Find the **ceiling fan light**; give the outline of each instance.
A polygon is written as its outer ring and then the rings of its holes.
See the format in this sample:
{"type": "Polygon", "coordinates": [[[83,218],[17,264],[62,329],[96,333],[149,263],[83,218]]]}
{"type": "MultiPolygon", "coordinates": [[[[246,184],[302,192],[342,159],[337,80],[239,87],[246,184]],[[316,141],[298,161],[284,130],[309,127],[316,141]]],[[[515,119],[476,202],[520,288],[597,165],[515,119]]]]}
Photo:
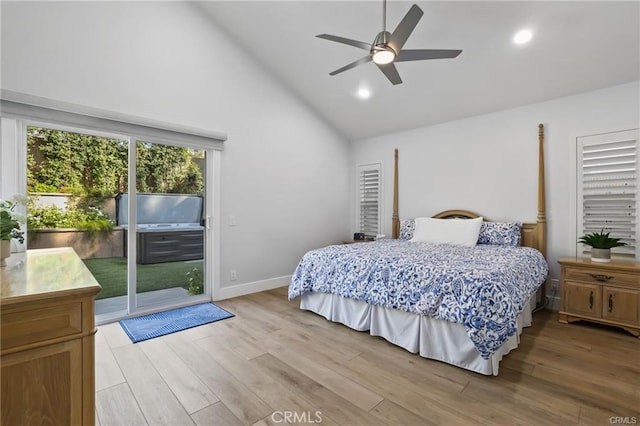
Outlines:
{"type": "Polygon", "coordinates": [[[382,65],[390,63],[394,61],[396,54],[390,49],[377,49],[372,56],[372,60],[377,64],[382,65]]]}

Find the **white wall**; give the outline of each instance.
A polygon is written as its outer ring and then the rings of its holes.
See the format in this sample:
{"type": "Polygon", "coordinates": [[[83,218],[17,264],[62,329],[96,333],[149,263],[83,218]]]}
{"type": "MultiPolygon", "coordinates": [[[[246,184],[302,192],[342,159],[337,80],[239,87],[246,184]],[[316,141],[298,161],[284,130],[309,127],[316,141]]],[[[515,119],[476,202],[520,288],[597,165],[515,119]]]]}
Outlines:
{"type": "Polygon", "coordinates": [[[221,161],[221,203],[220,262],[222,297],[286,283],[300,257],[307,250],[346,238],[349,230],[348,143],[301,101],[251,59],[192,4],[175,2],[2,2],[2,88],[8,90],[121,113],[226,133],[228,137],[221,161]],[[229,282],[230,269],[237,270],[238,281],[229,282]],[[230,214],[236,216],[237,226],[228,227],[230,214]]]}
{"type": "MultiPolygon", "coordinates": [[[[399,212],[401,218],[428,216],[447,209],[466,209],[485,215],[492,220],[514,220],[535,223],[537,215],[538,123],[545,124],[546,190],[548,233],[548,259],[551,269],[551,278],[559,278],[558,257],[576,254],[575,220],[571,217],[574,210],[571,186],[575,178],[571,166],[575,152],[575,137],[592,133],[640,126],[640,81],[597,91],[404,132],[352,142],[351,167],[363,163],[383,161],[386,173],[384,190],[388,200],[385,204],[385,233],[391,234],[393,148],[399,148],[399,212]]],[[[356,202],[352,199],[352,210],[356,202]]]]}

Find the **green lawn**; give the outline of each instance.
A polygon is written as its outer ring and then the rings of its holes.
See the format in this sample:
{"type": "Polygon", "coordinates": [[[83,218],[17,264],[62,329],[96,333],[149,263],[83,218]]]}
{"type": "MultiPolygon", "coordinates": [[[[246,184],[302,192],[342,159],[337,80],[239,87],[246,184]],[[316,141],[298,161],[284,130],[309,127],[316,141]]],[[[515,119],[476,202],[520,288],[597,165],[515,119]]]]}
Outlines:
{"type": "MultiPolygon", "coordinates": [[[[203,261],[192,261],[190,262],[173,262],[153,264],[137,264],[137,292],[140,293],[176,287],[181,287],[188,289],[189,285],[187,273],[196,268],[200,270],[200,276],[203,276],[203,261]]],[[[112,258],[84,259],[85,264],[102,287],[95,299],[108,298],[127,294],[127,258],[112,258]]]]}

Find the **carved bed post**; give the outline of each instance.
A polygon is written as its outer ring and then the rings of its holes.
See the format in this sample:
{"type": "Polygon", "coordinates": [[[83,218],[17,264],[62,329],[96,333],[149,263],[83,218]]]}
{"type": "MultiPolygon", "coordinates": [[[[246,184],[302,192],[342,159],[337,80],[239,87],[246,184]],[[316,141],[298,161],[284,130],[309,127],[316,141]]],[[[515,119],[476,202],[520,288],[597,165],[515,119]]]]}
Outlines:
{"type": "Polygon", "coordinates": [[[538,250],[546,257],[546,213],[545,190],[545,174],[544,151],[544,126],[541,122],[538,127],[539,145],[539,159],[538,182],[538,198],[537,233],[536,237],[538,250]]]}
{"type": "MultiPolygon", "coordinates": [[[[541,122],[538,127],[539,145],[539,158],[538,181],[538,210],[536,231],[537,247],[544,257],[547,258],[546,223],[545,181],[544,145],[544,126],[541,122]]],[[[541,284],[540,290],[541,298],[538,307],[543,308],[546,304],[546,281],[541,284]]]]}
{"type": "Polygon", "coordinates": [[[399,210],[398,203],[398,151],[397,147],[394,151],[394,166],[393,201],[392,226],[392,238],[395,239],[399,238],[400,232],[399,210]]]}

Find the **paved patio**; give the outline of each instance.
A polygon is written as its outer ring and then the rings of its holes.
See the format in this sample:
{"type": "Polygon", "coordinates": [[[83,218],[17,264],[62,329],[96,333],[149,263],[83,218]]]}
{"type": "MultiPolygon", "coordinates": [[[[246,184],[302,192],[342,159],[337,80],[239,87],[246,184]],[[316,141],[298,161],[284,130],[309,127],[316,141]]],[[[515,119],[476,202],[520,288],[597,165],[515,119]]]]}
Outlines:
{"type": "MultiPolygon", "coordinates": [[[[179,287],[147,292],[138,294],[138,306],[145,306],[159,304],[168,301],[175,302],[189,297],[188,291],[181,287],[179,287]]],[[[95,303],[95,309],[96,315],[106,315],[124,311],[127,309],[127,295],[123,296],[120,296],[97,300],[95,303]]]]}

